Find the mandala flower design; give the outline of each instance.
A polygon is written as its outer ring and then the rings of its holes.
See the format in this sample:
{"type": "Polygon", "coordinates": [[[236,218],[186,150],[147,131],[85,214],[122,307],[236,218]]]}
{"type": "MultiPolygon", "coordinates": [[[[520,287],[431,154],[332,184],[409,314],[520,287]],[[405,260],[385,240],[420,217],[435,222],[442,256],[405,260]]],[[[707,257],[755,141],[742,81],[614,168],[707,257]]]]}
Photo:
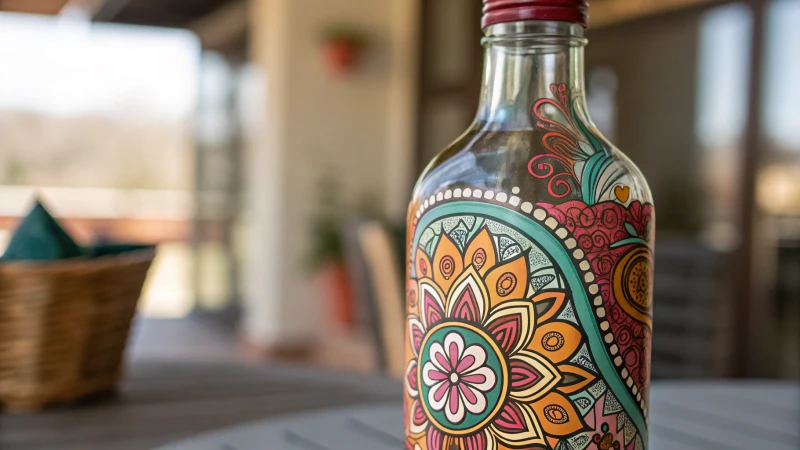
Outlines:
{"type": "Polygon", "coordinates": [[[557,318],[567,301],[565,293],[560,291],[535,291],[531,286],[528,254],[519,247],[508,246],[509,237],[492,235],[484,226],[469,239],[462,235],[440,234],[431,256],[419,248],[413,261],[416,277],[410,280],[408,290],[416,299],[409,311],[407,349],[410,359],[405,375],[406,402],[409,413],[407,449],[446,450],[453,448],[476,450],[500,450],[538,446],[555,449],[560,440],[587,429],[586,424],[567,395],[580,391],[596,379],[594,374],[569,362],[581,344],[583,334],[571,323],[557,318]]]}
{"type": "Polygon", "coordinates": [[[486,393],[496,385],[497,378],[492,368],[487,365],[487,352],[479,345],[466,346],[461,334],[452,331],[445,336],[443,345],[436,341],[431,347],[431,357],[422,369],[423,383],[429,387],[428,403],[433,411],[445,411],[447,420],[453,423],[461,423],[465,417],[465,409],[472,414],[482,414],[487,408],[486,393]]]}

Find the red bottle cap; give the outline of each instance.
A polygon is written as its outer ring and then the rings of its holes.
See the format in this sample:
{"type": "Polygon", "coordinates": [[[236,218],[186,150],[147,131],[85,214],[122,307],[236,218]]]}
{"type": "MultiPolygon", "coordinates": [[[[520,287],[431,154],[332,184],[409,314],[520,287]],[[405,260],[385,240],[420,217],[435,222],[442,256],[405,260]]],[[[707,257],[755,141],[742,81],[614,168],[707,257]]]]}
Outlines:
{"type": "Polygon", "coordinates": [[[585,27],[588,23],[588,0],[484,0],[482,27],[501,23],[531,20],[543,20],[562,21],[578,23],[585,27]]]}

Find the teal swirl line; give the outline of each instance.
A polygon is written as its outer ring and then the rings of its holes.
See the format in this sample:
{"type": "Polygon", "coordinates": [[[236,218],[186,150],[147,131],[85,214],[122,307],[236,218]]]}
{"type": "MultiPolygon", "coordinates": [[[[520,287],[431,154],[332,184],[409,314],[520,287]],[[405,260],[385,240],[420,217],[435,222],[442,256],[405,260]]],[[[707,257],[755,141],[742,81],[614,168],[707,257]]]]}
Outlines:
{"type": "Polygon", "coordinates": [[[583,172],[581,183],[581,191],[584,202],[590,205],[594,204],[598,201],[597,189],[600,183],[600,179],[604,172],[612,164],[613,159],[605,153],[601,152],[594,155],[587,160],[583,172]]]}
{"type": "Polygon", "coordinates": [[[436,220],[444,216],[478,214],[496,218],[501,222],[515,227],[523,232],[530,240],[538,245],[554,259],[562,271],[570,290],[582,327],[586,332],[590,349],[604,381],[620,401],[628,415],[633,421],[643,441],[647,443],[647,429],[646,422],[633,397],[618,374],[606,349],[583,282],[574,265],[570,256],[560,241],[541,225],[517,212],[498,205],[468,201],[458,201],[432,208],[419,219],[412,242],[411,255],[415,254],[422,232],[436,220]]]}

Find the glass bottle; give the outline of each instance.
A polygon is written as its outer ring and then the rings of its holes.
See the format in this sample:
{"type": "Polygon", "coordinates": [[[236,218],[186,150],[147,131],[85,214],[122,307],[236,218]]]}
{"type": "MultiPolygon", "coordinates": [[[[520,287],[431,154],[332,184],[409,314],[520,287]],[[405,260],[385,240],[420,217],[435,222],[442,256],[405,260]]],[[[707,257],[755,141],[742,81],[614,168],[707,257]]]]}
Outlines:
{"type": "Polygon", "coordinates": [[[578,0],[552,0],[543,3],[566,5],[562,15],[536,14],[538,1],[487,0],[484,22],[485,71],[479,111],[472,126],[428,165],[416,186],[409,210],[405,398],[407,449],[421,450],[548,448],[646,449],[651,330],[654,212],[650,191],[638,168],[598,132],[588,115],[585,99],[583,57],[586,2],[578,0]]]}

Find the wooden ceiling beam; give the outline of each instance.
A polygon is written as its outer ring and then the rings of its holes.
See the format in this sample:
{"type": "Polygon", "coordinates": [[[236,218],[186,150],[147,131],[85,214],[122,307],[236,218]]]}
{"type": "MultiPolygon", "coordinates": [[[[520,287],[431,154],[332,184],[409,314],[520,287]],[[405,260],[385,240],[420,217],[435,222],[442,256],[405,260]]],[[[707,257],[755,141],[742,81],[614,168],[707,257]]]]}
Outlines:
{"type": "Polygon", "coordinates": [[[194,20],[187,25],[189,29],[198,35],[204,48],[209,49],[224,49],[236,45],[245,40],[249,22],[248,15],[249,9],[247,0],[235,0],[224,4],[209,15],[194,20]]]}
{"type": "Polygon", "coordinates": [[[113,21],[119,14],[130,2],[130,0],[102,0],[98,7],[95,10],[93,20],[98,21],[113,21]]]}
{"type": "Polygon", "coordinates": [[[620,23],[687,8],[704,6],[724,2],[724,0],[592,0],[590,4],[590,25],[592,29],[602,28],[620,23]]]}
{"type": "Polygon", "coordinates": [[[95,9],[93,20],[99,22],[110,22],[128,24],[183,28],[191,27],[193,21],[201,20],[207,16],[212,16],[218,13],[222,15],[238,15],[238,11],[242,9],[239,5],[247,2],[243,0],[91,0],[101,3],[99,7],[95,9]],[[232,3],[236,6],[226,8],[225,6],[232,3]],[[233,13],[226,12],[237,10],[233,13]]]}
{"type": "Polygon", "coordinates": [[[0,0],[0,11],[36,14],[54,15],[59,13],[68,0],[39,0],[35,1],[29,0],[0,0]]]}

